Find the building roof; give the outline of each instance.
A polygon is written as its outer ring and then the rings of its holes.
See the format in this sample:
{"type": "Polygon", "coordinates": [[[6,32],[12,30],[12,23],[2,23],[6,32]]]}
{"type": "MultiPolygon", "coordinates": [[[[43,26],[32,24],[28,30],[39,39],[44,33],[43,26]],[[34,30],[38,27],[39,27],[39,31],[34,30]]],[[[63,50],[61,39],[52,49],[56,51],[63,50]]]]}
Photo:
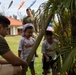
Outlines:
{"type": "Polygon", "coordinates": [[[13,18],[8,17],[6,16],[10,21],[10,26],[22,26],[22,22],[13,18]]]}

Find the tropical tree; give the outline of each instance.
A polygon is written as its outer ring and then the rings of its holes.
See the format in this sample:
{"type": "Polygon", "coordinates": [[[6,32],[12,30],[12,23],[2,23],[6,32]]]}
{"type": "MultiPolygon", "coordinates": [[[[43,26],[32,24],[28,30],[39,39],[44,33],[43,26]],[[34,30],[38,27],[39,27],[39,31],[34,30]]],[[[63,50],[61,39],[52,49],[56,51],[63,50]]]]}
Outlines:
{"type": "Polygon", "coordinates": [[[35,51],[37,48],[44,34],[44,32],[50,22],[53,20],[53,21],[55,24],[55,33],[59,35],[58,37],[59,37],[60,44],[60,48],[58,49],[59,53],[58,55],[60,58],[61,56],[63,61],[61,63],[61,59],[59,62],[61,65],[61,67],[58,67],[59,69],[58,73],[56,74],[60,73],[60,75],[66,75],[66,72],[70,72],[71,75],[74,75],[74,70],[70,68],[74,68],[72,67],[75,66],[75,61],[76,63],[75,59],[76,55],[76,46],[75,48],[76,44],[76,0],[48,0],[48,1],[44,3],[41,5],[36,13],[36,17],[38,18],[38,23],[41,28],[40,34],[39,35],[36,41],[36,42],[33,47],[31,53],[30,53],[28,58],[27,60],[28,64],[32,58],[33,54],[34,56],[35,51]],[[56,22],[55,23],[54,18],[56,14],[58,18],[58,22],[56,22]]]}

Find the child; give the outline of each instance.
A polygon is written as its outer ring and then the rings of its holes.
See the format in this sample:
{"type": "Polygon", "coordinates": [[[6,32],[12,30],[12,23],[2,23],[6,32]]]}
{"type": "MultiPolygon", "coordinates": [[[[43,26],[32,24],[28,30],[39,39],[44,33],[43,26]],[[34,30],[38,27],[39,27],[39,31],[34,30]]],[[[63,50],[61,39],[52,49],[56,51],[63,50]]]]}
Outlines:
{"type": "MultiPolygon", "coordinates": [[[[29,8],[26,9],[27,16],[23,18],[23,22],[22,20],[23,25],[27,24],[28,23],[32,23],[34,26],[35,31],[34,32],[33,37],[36,38],[36,32],[38,32],[38,26],[34,16],[33,17],[32,10],[29,8]]],[[[35,57],[38,57],[37,50],[35,53],[35,57]]]]}
{"type": "Polygon", "coordinates": [[[56,75],[56,66],[54,66],[55,61],[56,63],[57,57],[56,52],[52,53],[55,48],[56,50],[57,44],[58,46],[58,41],[55,39],[53,39],[53,35],[54,36],[52,31],[46,30],[45,37],[45,39],[42,44],[42,48],[43,60],[43,67],[44,75],[47,75],[49,67],[49,64],[51,66],[52,70],[52,75],[56,75]]]}
{"type": "MultiPolygon", "coordinates": [[[[32,36],[34,29],[33,24],[32,23],[28,23],[24,25],[23,26],[23,30],[22,28],[23,32],[22,37],[20,40],[18,50],[18,56],[22,58],[24,60],[26,60],[30,52],[35,41],[35,40],[32,36]]],[[[30,72],[31,70],[31,75],[35,75],[34,64],[35,56],[33,56],[33,57],[30,64],[29,63],[30,72]]]]}

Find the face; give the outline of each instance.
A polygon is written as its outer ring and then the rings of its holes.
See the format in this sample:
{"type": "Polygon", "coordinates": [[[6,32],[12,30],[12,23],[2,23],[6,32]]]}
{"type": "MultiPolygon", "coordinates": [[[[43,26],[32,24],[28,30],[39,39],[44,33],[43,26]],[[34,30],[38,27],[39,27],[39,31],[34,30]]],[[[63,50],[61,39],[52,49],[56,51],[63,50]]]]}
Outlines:
{"type": "Polygon", "coordinates": [[[29,10],[27,11],[26,12],[28,16],[31,14],[31,9],[27,9],[29,10]]]}
{"type": "Polygon", "coordinates": [[[51,42],[53,38],[53,36],[49,35],[47,35],[46,38],[48,42],[51,42]]]}
{"type": "Polygon", "coordinates": [[[33,28],[31,29],[26,29],[26,32],[25,30],[24,35],[27,37],[25,38],[30,38],[33,34],[33,30],[34,32],[33,28]]]}
{"type": "Polygon", "coordinates": [[[4,38],[7,34],[8,27],[3,27],[1,23],[0,26],[0,36],[1,34],[4,38]]]}

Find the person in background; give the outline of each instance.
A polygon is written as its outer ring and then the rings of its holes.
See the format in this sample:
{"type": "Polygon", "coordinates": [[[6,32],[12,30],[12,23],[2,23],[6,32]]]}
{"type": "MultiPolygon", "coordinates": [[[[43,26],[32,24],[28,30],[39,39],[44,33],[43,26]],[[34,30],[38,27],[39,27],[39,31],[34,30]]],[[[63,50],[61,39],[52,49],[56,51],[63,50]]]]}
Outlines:
{"type": "Polygon", "coordinates": [[[27,62],[22,60],[22,59],[16,56],[11,50],[7,42],[4,37],[7,35],[9,24],[10,26],[10,22],[9,19],[4,16],[1,16],[0,14],[0,55],[5,59],[1,59],[0,57],[0,75],[22,75],[22,70],[20,66],[22,66],[25,70],[27,67],[27,62]]]}
{"type": "MultiPolygon", "coordinates": [[[[27,16],[23,18],[22,24],[24,25],[28,23],[32,23],[34,26],[35,32],[34,30],[33,37],[36,38],[36,35],[39,31],[38,26],[36,20],[37,19],[33,16],[32,12],[33,11],[29,8],[26,9],[27,16]]],[[[35,53],[35,57],[38,57],[38,55],[36,51],[35,53]]]]}
{"type": "Polygon", "coordinates": [[[26,9],[27,16],[23,18],[23,22],[22,20],[23,25],[27,23],[32,23],[33,24],[35,28],[35,32],[38,33],[39,32],[39,28],[37,24],[36,18],[33,16],[32,12],[33,11],[29,8],[26,9]]]}
{"type": "Polygon", "coordinates": [[[55,38],[54,40],[54,33],[50,30],[49,29],[48,27],[45,33],[45,39],[42,44],[42,50],[43,60],[42,64],[43,62],[43,69],[44,75],[47,75],[49,67],[50,64],[52,71],[52,75],[56,75],[56,66],[54,64],[57,60],[57,56],[56,52],[52,52],[58,47],[58,42],[55,38]]]}
{"type": "MultiPolygon", "coordinates": [[[[32,49],[32,47],[34,44],[35,40],[32,36],[34,29],[34,27],[32,23],[28,23],[24,25],[23,26],[22,30],[23,30],[22,38],[20,40],[18,48],[18,56],[22,58],[22,59],[26,61],[26,60],[28,57],[28,56],[32,49]]],[[[35,54],[32,59],[30,65],[29,63],[30,72],[31,70],[31,75],[35,75],[35,71],[34,66],[35,54]]]]}

